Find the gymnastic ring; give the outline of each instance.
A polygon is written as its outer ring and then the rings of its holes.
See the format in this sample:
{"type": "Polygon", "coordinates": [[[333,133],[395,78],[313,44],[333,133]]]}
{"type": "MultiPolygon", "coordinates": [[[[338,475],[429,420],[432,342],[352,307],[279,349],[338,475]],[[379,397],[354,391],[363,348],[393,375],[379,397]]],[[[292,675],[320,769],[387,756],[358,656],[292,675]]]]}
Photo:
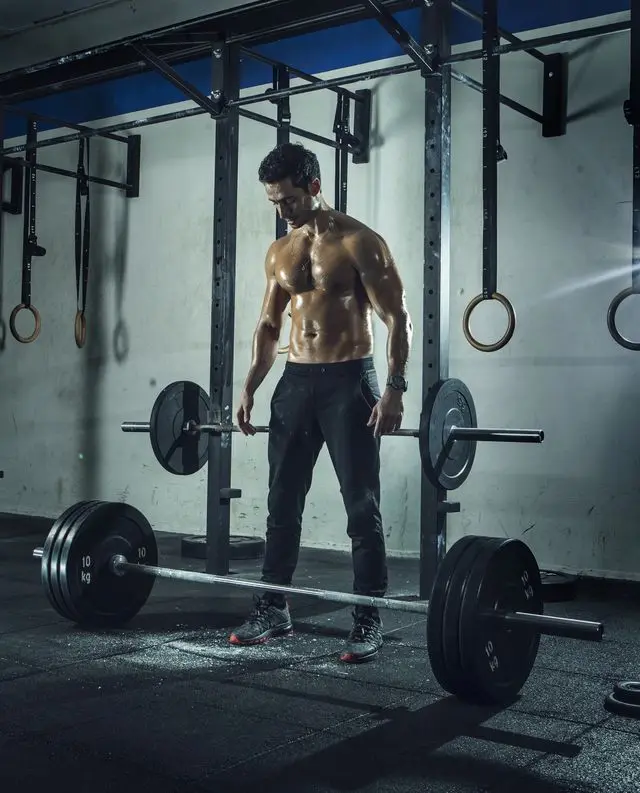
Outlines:
{"type": "Polygon", "coordinates": [[[76,314],[74,327],[75,339],[77,347],[80,348],[84,347],[86,340],[86,330],[87,328],[85,315],[83,311],[78,310],[76,314]]]}
{"type": "Polygon", "coordinates": [[[463,318],[463,332],[469,344],[476,349],[483,352],[494,352],[500,350],[508,344],[514,333],[516,325],[516,319],[515,312],[509,300],[499,292],[495,292],[489,297],[485,297],[483,293],[472,299],[465,310],[463,318]],[[473,336],[470,329],[470,320],[472,313],[477,306],[486,300],[495,300],[501,304],[506,310],[508,318],[508,326],[503,336],[496,342],[492,344],[483,344],[477,341],[473,336]]]}
{"type": "Polygon", "coordinates": [[[618,344],[624,348],[634,351],[640,351],[640,342],[634,342],[621,335],[617,328],[616,321],[617,311],[624,300],[628,297],[634,294],[639,294],[636,289],[630,287],[623,290],[616,296],[612,300],[607,313],[607,324],[610,335],[618,344]]]}
{"type": "Polygon", "coordinates": [[[26,305],[28,304],[21,303],[14,308],[10,316],[9,324],[11,332],[16,341],[26,344],[33,342],[39,335],[41,327],[41,319],[38,311],[32,304],[26,305]],[[18,315],[23,310],[29,311],[33,316],[35,323],[35,327],[33,333],[29,336],[24,337],[19,334],[16,328],[15,322],[18,315]]]}

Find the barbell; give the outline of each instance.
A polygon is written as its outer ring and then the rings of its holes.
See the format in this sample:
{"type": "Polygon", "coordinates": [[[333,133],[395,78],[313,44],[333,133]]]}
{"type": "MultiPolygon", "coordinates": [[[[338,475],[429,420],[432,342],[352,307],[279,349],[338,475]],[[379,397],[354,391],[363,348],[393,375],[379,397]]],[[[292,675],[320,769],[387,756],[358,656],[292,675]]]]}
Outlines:
{"type": "MultiPolygon", "coordinates": [[[[543,443],[544,431],[537,429],[495,429],[478,427],[474,401],[468,388],[460,379],[450,378],[436,383],[428,392],[423,405],[419,429],[402,429],[388,434],[389,436],[418,438],[422,467],[427,478],[434,486],[447,490],[453,490],[461,486],[468,477],[475,458],[477,442],[543,443]]],[[[155,400],[149,422],[124,421],[121,425],[122,431],[149,433],[152,449],[161,466],[173,474],[186,475],[195,473],[207,463],[209,451],[208,435],[241,431],[235,425],[209,422],[211,407],[208,395],[200,386],[190,381],[177,381],[164,388],[155,400]]],[[[257,432],[269,433],[269,426],[256,426],[257,432]]]]}
{"type": "Polygon", "coordinates": [[[71,506],[55,521],[42,547],[34,549],[33,556],[41,560],[41,582],[51,605],[64,618],[88,627],[119,626],[131,620],[146,603],[157,577],[209,585],[222,585],[310,597],[342,604],[359,605],[427,615],[427,652],[433,674],[443,688],[463,701],[488,704],[506,704],[513,700],[528,679],[537,655],[541,633],[583,640],[600,641],[603,635],[603,623],[543,615],[542,581],[535,556],[522,540],[467,535],[455,543],[439,566],[429,601],[413,601],[291,586],[278,586],[262,582],[158,566],[158,551],[154,532],[147,518],[133,506],[118,502],[84,501],[71,506]]]}

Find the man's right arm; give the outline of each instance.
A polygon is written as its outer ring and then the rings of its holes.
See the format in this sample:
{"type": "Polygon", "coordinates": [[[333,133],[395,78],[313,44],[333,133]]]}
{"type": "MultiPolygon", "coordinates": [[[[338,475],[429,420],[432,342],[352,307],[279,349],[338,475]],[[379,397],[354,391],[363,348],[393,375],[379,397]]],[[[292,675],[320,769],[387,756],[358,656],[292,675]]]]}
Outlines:
{"type": "Polygon", "coordinates": [[[267,283],[260,316],[253,338],[251,365],[244,384],[244,393],[253,396],[275,362],[278,352],[280,334],[283,323],[283,314],[290,300],[290,296],[278,283],[276,279],[276,253],[278,242],[271,244],[265,262],[265,271],[267,283]]]}

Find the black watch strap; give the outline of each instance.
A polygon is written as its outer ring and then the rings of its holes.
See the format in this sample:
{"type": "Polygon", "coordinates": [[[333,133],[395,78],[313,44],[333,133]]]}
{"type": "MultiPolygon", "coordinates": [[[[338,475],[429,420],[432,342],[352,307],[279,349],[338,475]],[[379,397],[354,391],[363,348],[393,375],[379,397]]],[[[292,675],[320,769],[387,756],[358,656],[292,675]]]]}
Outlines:
{"type": "Polygon", "coordinates": [[[406,392],[408,388],[407,380],[403,376],[399,375],[392,375],[388,377],[387,386],[395,390],[406,392]]]}

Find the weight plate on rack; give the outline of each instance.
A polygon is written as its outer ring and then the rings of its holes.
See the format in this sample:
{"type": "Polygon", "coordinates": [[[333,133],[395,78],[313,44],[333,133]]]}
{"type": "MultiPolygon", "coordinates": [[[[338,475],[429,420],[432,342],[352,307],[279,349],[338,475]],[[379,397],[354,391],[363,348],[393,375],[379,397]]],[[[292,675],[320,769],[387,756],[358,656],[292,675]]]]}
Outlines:
{"type": "Polygon", "coordinates": [[[172,474],[181,475],[190,475],[195,473],[207,463],[209,436],[205,433],[190,433],[183,431],[187,423],[201,424],[209,422],[210,401],[206,392],[195,383],[188,381],[179,381],[170,384],[162,390],[156,399],[152,409],[150,421],[150,440],[153,451],[160,465],[172,474]]]}
{"type": "Polygon", "coordinates": [[[425,399],[420,419],[419,436],[419,445],[422,467],[426,477],[434,486],[449,490],[458,489],[469,476],[475,457],[477,441],[459,440],[447,443],[447,439],[452,426],[475,428],[477,424],[477,416],[471,392],[460,379],[451,378],[440,381],[430,388],[425,399]]]}
{"type": "Polygon", "coordinates": [[[504,704],[513,700],[527,680],[535,662],[539,645],[539,631],[533,626],[517,625],[499,617],[501,612],[543,613],[543,596],[539,569],[534,555],[526,544],[517,539],[481,538],[483,548],[469,573],[460,614],[460,653],[463,668],[470,683],[468,694],[479,702],[487,704],[504,704]]]}
{"type": "Polygon", "coordinates": [[[60,585],[66,601],[77,615],[76,622],[94,626],[114,626],[124,624],[134,617],[146,602],[153,588],[154,578],[150,576],[129,574],[117,575],[109,564],[114,555],[122,555],[130,562],[156,566],[158,560],[157,545],[152,528],[143,514],[130,505],[114,502],[103,502],[84,516],[67,535],[59,560],[60,585]]]}

